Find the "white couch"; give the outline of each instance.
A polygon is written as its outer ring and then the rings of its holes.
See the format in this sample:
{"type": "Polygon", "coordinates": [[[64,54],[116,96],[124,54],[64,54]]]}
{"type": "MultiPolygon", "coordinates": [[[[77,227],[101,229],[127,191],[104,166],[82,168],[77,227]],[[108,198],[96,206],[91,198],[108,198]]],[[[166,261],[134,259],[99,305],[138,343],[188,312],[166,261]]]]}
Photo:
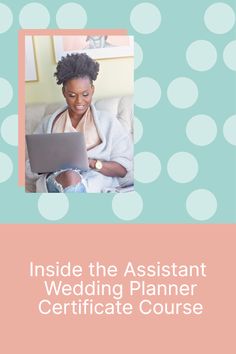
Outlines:
{"type": "MultiPolygon", "coordinates": [[[[94,102],[95,106],[98,110],[103,110],[111,112],[133,136],[133,96],[120,96],[118,97],[114,97],[101,99],[94,102]]],[[[25,128],[26,134],[32,134],[43,118],[54,113],[56,110],[65,104],[65,101],[60,102],[52,103],[44,103],[26,104],[26,121],[25,128]]]]}
{"type": "MultiPolygon", "coordinates": [[[[103,110],[111,112],[121,123],[133,137],[133,96],[129,95],[125,96],[120,96],[108,98],[100,99],[94,102],[95,106],[98,110],[103,110]]],[[[25,130],[26,134],[32,134],[43,118],[54,113],[57,109],[65,104],[65,101],[60,102],[52,103],[44,103],[26,104],[26,115],[25,130]]],[[[124,178],[124,187],[130,184],[130,180],[132,180],[132,177],[128,176],[127,181],[124,178]]],[[[26,191],[32,191],[35,189],[31,186],[26,186],[26,191]]],[[[26,156],[27,158],[27,151],[26,156]]]]}

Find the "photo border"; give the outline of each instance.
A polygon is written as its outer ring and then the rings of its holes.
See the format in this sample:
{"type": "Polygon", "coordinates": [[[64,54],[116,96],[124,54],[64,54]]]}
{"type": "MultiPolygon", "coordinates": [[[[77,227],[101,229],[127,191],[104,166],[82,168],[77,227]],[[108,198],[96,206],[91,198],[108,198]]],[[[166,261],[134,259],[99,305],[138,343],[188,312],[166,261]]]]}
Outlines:
{"type": "Polygon", "coordinates": [[[124,29],[86,29],[82,30],[54,29],[23,29],[18,32],[19,51],[18,56],[19,56],[18,69],[18,90],[19,94],[18,109],[18,139],[19,143],[18,150],[18,185],[24,187],[25,185],[25,36],[30,35],[34,36],[38,35],[43,36],[66,35],[92,35],[96,34],[107,35],[128,35],[128,30],[124,29]]]}

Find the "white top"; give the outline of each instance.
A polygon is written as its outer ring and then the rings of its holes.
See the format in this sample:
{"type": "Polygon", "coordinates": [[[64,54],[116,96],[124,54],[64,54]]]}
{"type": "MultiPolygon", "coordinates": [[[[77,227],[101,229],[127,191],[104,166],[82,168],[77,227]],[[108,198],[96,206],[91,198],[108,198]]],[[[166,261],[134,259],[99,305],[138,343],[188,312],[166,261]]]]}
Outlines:
{"type": "MultiPolygon", "coordinates": [[[[127,169],[127,175],[123,178],[107,177],[94,170],[90,170],[82,174],[84,179],[87,183],[86,188],[87,192],[101,192],[106,188],[119,186],[125,186],[133,183],[133,144],[130,135],[120,123],[116,117],[111,116],[109,112],[101,111],[97,111],[93,105],[91,105],[94,120],[101,142],[101,143],[88,151],[88,158],[97,159],[107,161],[113,161],[118,163],[127,169]]],[[[36,192],[47,192],[46,181],[46,175],[33,174],[30,168],[28,159],[26,162],[26,183],[29,184],[36,182],[36,192]]],[[[55,112],[51,117],[45,117],[34,133],[52,133],[52,129],[53,123],[56,117],[68,107],[66,105],[55,112]]]]}

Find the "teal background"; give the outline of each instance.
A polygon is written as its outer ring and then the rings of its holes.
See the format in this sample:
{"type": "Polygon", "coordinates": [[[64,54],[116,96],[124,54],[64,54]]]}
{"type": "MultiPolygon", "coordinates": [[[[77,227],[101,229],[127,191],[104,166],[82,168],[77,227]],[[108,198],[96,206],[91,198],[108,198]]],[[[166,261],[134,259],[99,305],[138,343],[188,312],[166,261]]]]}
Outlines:
{"type": "MultiPolygon", "coordinates": [[[[185,206],[186,199],[193,190],[200,188],[209,189],[215,196],[218,202],[218,208],[213,217],[202,223],[236,223],[235,161],[235,146],[228,144],[224,137],[222,131],[225,120],[236,112],[235,95],[236,73],[226,68],[222,56],[223,50],[227,43],[235,39],[235,28],[223,35],[217,35],[209,31],[204,24],[203,15],[208,6],[217,1],[207,0],[202,1],[178,0],[148,1],[158,6],[162,16],[162,22],[159,30],[147,35],[137,33],[130,24],[130,14],[133,7],[142,2],[137,0],[121,1],[78,1],[86,10],[88,18],[86,28],[126,28],[130,35],[134,35],[135,41],[143,48],[143,63],[135,71],[135,79],[149,76],[158,82],[162,90],[161,100],[155,107],[148,109],[135,108],[135,115],[142,123],[144,131],[143,137],[135,146],[135,153],[150,151],[158,156],[162,165],[160,177],[152,183],[135,183],[135,189],[143,199],[143,211],[135,220],[127,221],[119,219],[112,210],[112,201],[113,195],[105,194],[68,195],[70,207],[68,213],[57,223],[199,223],[187,213],[185,206]],[[170,104],[167,98],[166,91],[169,84],[173,79],[180,76],[190,77],[199,87],[199,97],[196,104],[185,110],[177,109],[170,104]],[[167,173],[166,166],[169,158],[177,151],[186,151],[193,154],[199,162],[199,173],[191,183],[181,184],[172,181],[167,173]],[[190,43],[199,39],[209,40],[217,48],[218,56],[216,65],[210,70],[203,73],[192,70],[186,62],[185,53],[190,43]],[[217,124],[218,134],[214,142],[205,147],[194,146],[186,137],[185,128],[188,121],[193,116],[202,113],[212,116],[217,124]]],[[[18,188],[18,155],[17,148],[9,145],[0,137],[0,151],[8,154],[14,164],[14,172],[9,180],[0,184],[0,223],[51,223],[40,215],[37,205],[39,194],[26,194],[23,188],[18,188]]],[[[14,96],[10,104],[0,110],[0,123],[8,116],[18,112],[18,32],[20,28],[18,16],[21,8],[30,1],[17,0],[19,1],[3,1],[12,11],[14,16],[13,25],[7,32],[0,34],[1,55],[0,76],[11,82],[14,92],[14,96]]],[[[42,1],[40,3],[45,5],[50,13],[50,24],[48,28],[58,28],[56,22],[56,13],[59,7],[67,2],[62,0],[56,1],[42,1]]],[[[224,1],[236,9],[236,1],[224,1]]]]}

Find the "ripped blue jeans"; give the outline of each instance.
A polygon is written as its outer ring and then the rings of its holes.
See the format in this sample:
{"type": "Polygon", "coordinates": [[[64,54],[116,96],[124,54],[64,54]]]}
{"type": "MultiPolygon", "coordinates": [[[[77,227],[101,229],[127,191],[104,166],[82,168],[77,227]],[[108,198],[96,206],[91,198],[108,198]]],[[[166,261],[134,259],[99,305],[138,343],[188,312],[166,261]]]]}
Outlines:
{"type": "MultiPolygon", "coordinates": [[[[61,184],[56,181],[56,177],[61,173],[67,170],[62,170],[53,173],[48,176],[46,180],[47,188],[49,193],[68,193],[72,192],[81,193],[86,193],[86,189],[83,183],[83,182],[63,188],[61,184]]],[[[74,171],[80,175],[79,170],[72,170],[74,171]]]]}

